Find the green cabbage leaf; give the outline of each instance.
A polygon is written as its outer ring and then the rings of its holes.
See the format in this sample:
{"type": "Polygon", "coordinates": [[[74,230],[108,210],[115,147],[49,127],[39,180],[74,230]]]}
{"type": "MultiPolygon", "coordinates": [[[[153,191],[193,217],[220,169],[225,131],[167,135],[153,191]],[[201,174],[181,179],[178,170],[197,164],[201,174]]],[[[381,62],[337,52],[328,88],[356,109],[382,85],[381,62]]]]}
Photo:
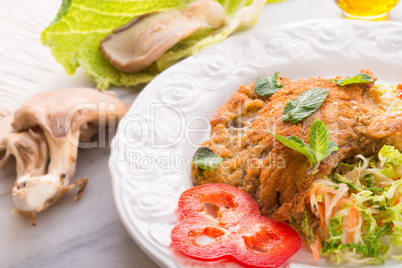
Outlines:
{"type": "Polygon", "coordinates": [[[334,216],[330,219],[330,223],[328,227],[329,229],[329,233],[330,237],[326,240],[323,248],[322,249],[322,253],[325,257],[328,253],[332,252],[336,252],[335,253],[339,252],[342,248],[341,240],[342,238],[343,231],[341,226],[342,222],[342,219],[338,216],[334,216]]]}
{"type": "MultiPolygon", "coordinates": [[[[51,53],[64,68],[67,74],[73,75],[78,67],[82,67],[86,73],[92,77],[99,88],[107,89],[112,84],[120,86],[132,86],[148,82],[165,69],[181,59],[194,54],[205,47],[223,40],[235,31],[244,30],[253,26],[257,21],[266,0],[217,0],[225,9],[227,21],[226,25],[218,31],[205,30],[198,32],[183,40],[170,49],[158,60],[144,70],[131,74],[122,72],[114,68],[99,51],[99,42],[114,29],[126,23],[135,17],[146,13],[171,9],[184,9],[192,0],[103,0],[99,1],[87,0],[63,0],[61,7],[53,22],[41,33],[41,43],[51,48],[51,53]]],[[[268,2],[279,2],[274,0],[268,2]]]]}

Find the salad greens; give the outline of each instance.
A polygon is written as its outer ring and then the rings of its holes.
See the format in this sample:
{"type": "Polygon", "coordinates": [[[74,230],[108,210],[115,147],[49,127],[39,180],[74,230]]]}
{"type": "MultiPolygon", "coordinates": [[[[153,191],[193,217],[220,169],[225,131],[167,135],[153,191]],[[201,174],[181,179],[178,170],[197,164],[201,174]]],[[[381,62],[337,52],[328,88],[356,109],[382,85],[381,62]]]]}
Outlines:
{"type": "Polygon", "coordinates": [[[328,157],[333,151],[337,151],[339,149],[336,143],[330,139],[329,131],[324,122],[318,119],[316,119],[311,125],[308,139],[309,141],[309,145],[305,144],[302,140],[295,136],[285,137],[278,135],[274,134],[270,132],[276,139],[286,146],[297,151],[305,156],[310,162],[310,170],[307,172],[315,173],[318,171],[318,167],[321,161],[328,157]]]}
{"type": "Polygon", "coordinates": [[[393,165],[397,166],[398,165],[402,165],[402,154],[392,146],[383,146],[379,153],[379,159],[382,166],[385,166],[390,167],[393,165]]]}
{"type": "Polygon", "coordinates": [[[329,227],[328,225],[329,238],[323,243],[324,245],[322,249],[322,253],[324,256],[328,254],[328,252],[338,252],[342,247],[341,242],[343,231],[341,226],[342,222],[342,219],[338,216],[333,216],[330,220],[329,227]]]}
{"type": "MultiPolygon", "coordinates": [[[[366,264],[382,264],[387,255],[391,254],[392,245],[402,246],[402,154],[392,146],[384,145],[377,155],[368,158],[358,154],[354,162],[340,163],[334,173],[314,181],[309,191],[309,197],[304,219],[298,224],[293,221],[293,225],[306,234],[308,243],[313,250],[317,239],[322,242],[318,253],[337,263],[366,264]],[[392,169],[392,173],[382,174],[384,169],[392,169]],[[309,222],[309,229],[304,225],[309,222]]],[[[402,259],[402,255],[397,254],[390,257],[398,260],[402,259]]]]}
{"type": "MultiPolygon", "coordinates": [[[[119,71],[113,67],[99,51],[99,42],[114,29],[126,23],[135,17],[146,13],[171,9],[184,9],[192,0],[133,0],[129,1],[115,0],[102,1],[82,0],[63,0],[60,10],[51,24],[42,32],[41,39],[42,43],[50,47],[52,55],[64,68],[67,74],[73,75],[78,67],[82,67],[86,73],[93,77],[98,87],[106,89],[112,84],[130,86],[148,82],[162,71],[183,58],[194,54],[205,47],[223,40],[235,31],[250,28],[255,24],[266,0],[217,0],[226,9],[227,25],[218,31],[205,30],[196,33],[178,43],[164,54],[161,58],[144,70],[130,74],[119,71]]],[[[268,2],[278,2],[272,0],[268,2]]]]}

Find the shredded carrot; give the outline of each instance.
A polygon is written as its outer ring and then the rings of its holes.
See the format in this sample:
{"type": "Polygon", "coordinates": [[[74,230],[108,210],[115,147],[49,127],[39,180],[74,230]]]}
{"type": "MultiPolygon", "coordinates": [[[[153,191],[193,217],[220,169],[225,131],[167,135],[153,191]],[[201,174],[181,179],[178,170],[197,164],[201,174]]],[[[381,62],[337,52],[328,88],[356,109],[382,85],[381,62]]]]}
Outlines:
{"type": "Polygon", "coordinates": [[[313,184],[313,185],[314,186],[310,187],[308,197],[309,195],[309,198],[315,193],[317,186],[313,184]]]}
{"type": "Polygon", "coordinates": [[[316,234],[316,239],[314,243],[311,245],[311,249],[313,253],[313,256],[315,261],[319,261],[319,255],[321,247],[321,241],[318,231],[316,231],[315,236],[316,234]]]}
{"type": "Polygon", "coordinates": [[[316,193],[320,193],[322,194],[329,193],[333,193],[334,189],[329,187],[324,187],[324,186],[320,184],[320,186],[319,184],[315,190],[316,193]]]}
{"type": "Polygon", "coordinates": [[[384,217],[382,217],[377,219],[376,220],[377,226],[382,227],[384,225],[383,221],[384,217]]]}
{"type": "MultiPolygon", "coordinates": [[[[347,229],[353,229],[357,224],[358,215],[357,210],[354,206],[351,206],[350,210],[349,211],[349,216],[347,225],[347,229]]],[[[347,242],[350,243],[348,244],[353,243],[353,237],[354,231],[352,231],[347,233],[347,242]]]]}
{"type": "Polygon", "coordinates": [[[320,202],[318,204],[318,210],[319,214],[320,224],[323,230],[325,230],[325,226],[324,222],[325,216],[325,209],[324,205],[320,202]]]}
{"type": "Polygon", "coordinates": [[[394,203],[393,206],[395,206],[401,202],[402,200],[402,198],[400,192],[397,192],[396,194],[396,198],[394,203]]]}

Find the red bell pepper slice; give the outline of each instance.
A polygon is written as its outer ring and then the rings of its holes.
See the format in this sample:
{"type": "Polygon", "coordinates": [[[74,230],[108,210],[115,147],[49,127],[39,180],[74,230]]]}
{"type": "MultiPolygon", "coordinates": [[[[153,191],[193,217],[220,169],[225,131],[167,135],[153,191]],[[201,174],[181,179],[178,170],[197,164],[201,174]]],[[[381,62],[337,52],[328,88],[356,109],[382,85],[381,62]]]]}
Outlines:
{"type": "Polygon", "coordinates": [[[402,99],[402,83],[398,83],[396,86],[397,96],[402,99]]]}
{"type": "Polygon", "coordinates": [[[206,261],[212,261],[226,259],[233,261],[246,267],[276,267],[283,263],[298,251],[301,245],[301,239],[298,233],[285,223],[275,221],[260,215],[257,204],[251,196],[236,187],[224,184],[207,184],[188,189],[179,197],[178,210],[183,219],[171,231],[172,244],[183,254],[194,259],[206,261]]]}
{"type": "MultiPolygon", "coordinates": [[[[397,91],[397,96],[402,99],[402,89],[400,90],[397,91]]],[[[401,85],[401,87],[402,87],[402,86],[401,85]]]]}

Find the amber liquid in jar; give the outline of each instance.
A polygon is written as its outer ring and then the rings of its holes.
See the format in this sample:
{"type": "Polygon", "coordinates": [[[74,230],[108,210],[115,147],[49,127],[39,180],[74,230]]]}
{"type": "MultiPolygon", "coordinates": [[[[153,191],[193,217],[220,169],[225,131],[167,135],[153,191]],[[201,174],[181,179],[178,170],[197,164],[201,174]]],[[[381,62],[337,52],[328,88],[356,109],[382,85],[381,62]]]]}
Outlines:
{"type": "Polygon", "coordinates": [[[382,20],[386,18],[389,12],[400,0],[335,0],[336,4],[342,9],[344,13],[346,18],[369,20],[382,20]]]}

